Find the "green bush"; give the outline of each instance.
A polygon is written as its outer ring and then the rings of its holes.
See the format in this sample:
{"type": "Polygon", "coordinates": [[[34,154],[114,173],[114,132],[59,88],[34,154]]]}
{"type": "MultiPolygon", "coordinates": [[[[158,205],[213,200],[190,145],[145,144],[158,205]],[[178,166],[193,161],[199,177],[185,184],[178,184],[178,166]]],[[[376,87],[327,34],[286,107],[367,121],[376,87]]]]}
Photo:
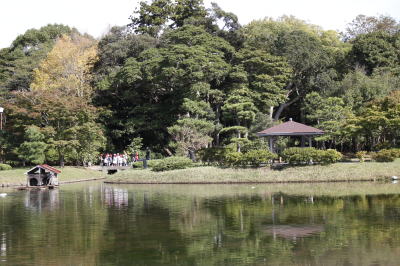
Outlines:
{"type": "Polygon", "coordinates": [[[179,169],[184,169],[193,166],[193,161],[186,157],[181,157],[175,156],[173,157],[169,157],[164,159],[158,160],[158,162],[152,167],[152,171],[157,171],[155,172],[164,171],[179,169]]]}
{"type": "Polygon", "coordinates": [[[271,153],[270,151],[264,150],[252,150],[248,152],[243,154],[242,165],[249,165],[253,166],[258,167],[263,163],[269,163],[271,160],[276,158],[276,154],[271,153]]]}
{"type": "Polygon", "coordinates": [[[392,162],[396,159],[395,152],[394,152],[391,150],[384,149],[378,152],[372,153],[372,159],[378,162],[392,162]]]}
{"type": "Polygon", "coordinates": [[[263,163],[270,163],[272,159],[276,158],[276,155],[268,151],[264,150],[253,150],[243,153],[237,152],[233,152],[227,153],[225,158],[224,165],[227,166],[242,167],[251,166],[258,167],[263,163]]]}
{"type": "Polygon", "coordinates": [[[367,152],[365,151],[360,151],[356,153],[356,157],[358,158],[360,162],[364,162],[365,160],[365,156],[366,158],[367,152]]]}
{"type": "Polygon", "coordinates": [[[11,170],[12,168],[10,165],[6,164],[0,164],[0,170],[11,170]]]}
{"type": "Polygon", "coordinates": [[[197,157],[205,164],[211,164],[224,165],[225,163],[227,154],[233,151],[229,148],[221,147],[213,147],[211,148],[207,148],[201,149],[196,152],[197,157]]]}
{"type": "Polygon", "coordinates": [[[329,164],[334,163],[338,161],[342,158],[342,154],[337,151],[332,149],[324,150],[318,150],[314,148],[304,148],[292,147],[294,148],[289,148],[283,151],[282,158],[287,162],[292,165],[305,164],[314,163],[329,164]]]}
{"type": "Polygon", "coordinates": [[[290,164],[294,165],[299,164],[307,164],[313,161],[313,160],[316,156],[317,150],[314,148],[305,148],[293,147],[284,150],[281,155],[284,160],[290,164]]]}
{"type": "Polygon", "coordinates": [[[225,155],[225,156],[223,165],[228,166],[238,167],[242,165],[243,164],[242,159],[243,154],[239,152],[230,152],[225,155]]]}
{"type": "Polygon", "coordinates": [[[342,159],[342,157],[343,157],[341,153],[333,149],[330,149],[326,150],[316,150],[316,153],[314,154],[313,161],[318,162],[322,164],[331,164],[336,162],[342,159]]]}
{"type": "MultiPolygon", "coordinates": [[[[160,159],[157,159],[153,160],[148,160],[147,163],[148,168],[152,168],[160,161],[161,161],[160,159]]],[[[133,162],[132,165],[133,168],[143,169],[143,161],[136,161],[138,162],[133,162]]]]}
{"type": "Polygon", "coordinates": [[[400,158],[400,149],[398,148],[394,148],[390,149],[390,150],[392,154],[395,158],[400,158]]]}

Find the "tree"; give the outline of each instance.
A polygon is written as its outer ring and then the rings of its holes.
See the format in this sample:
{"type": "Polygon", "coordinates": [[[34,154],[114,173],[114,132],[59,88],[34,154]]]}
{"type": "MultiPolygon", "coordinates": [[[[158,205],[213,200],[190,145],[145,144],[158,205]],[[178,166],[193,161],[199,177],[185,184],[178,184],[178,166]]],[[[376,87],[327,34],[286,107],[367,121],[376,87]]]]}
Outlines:
{"type": "Polygon", "coordinates": [[[377,31],[359,35],[354,39],[352,41],[352,48],[349,54],[349,59],[353,66],[360,66],[365,68],[366,72],[370,75],[375,69],[382,68],[389,71],[398,68],[398,61],[400,57],[399,49],[400,33],[395,35],[382,31],[377,31]]]}
{"type": "Polygon", "coordinates": [[[274,115],[275,120],[279,119],[283,111],[295,103],[302,102],[304,98],[309,92],[323,90],[326,84],[337,77],[336,64],[340,61],[343,56],[343,46],[337,36],[323,31],[318,27],[304,22],[293,17],[284,17],[277,19],[279,20],[266,19],[259,21],[255,21],[243,28],[244,36],[246,37],[245,46],[264,50],[275,56],[281,56],[286,59],[292,70],[292,76],[283,89],[286,93],[286,100],[279,105],[274,115]]]}
{"type": "Polygon", "coordinates": [[[382,31],[387,33],[391,35],[396,33],[400,31],[400,26],[394,18],[385,15],[381,15],[378,17],[362,15],[360,14],[350,23],[348,24],[346,29],[344,33],[342,33],[343,37],[345,41],[350,41],[356,38],[360,35],[368,34],[373,32],[382,31]]]}
{"type": "Polygon", "coordinates": [[[315,125],[320,129],[324,130],[325,134],[322,136],[317,138],[317,140],[330,141],[330,148],[339,143],[343,143],[348,140],[349,136],[343,133],[343,128],[346,123],[347,118],[351,116],[350,108],[347,107],[342,99],[337,97],[323,97],[316,92],[312,92],[305,97],[304,109],[306,116],[307,120],[311,121],[315,125]]]}
{"type": "Polygon", "coordinates": [[[214,129],[213,123],[202,119],[188,118],[184,118],[177,121],[176,124],[168,128],[168,131],[171,135],[173,140],[177,143],[177,148],[179,154],[184,154],[190,153],[193,160],[193,156],[194,152],[202,148],[206,147],[213,139],[209,136],[214,129]]]}
{"type": "Polygon", "coordinates": [[[57,39],[64,34],[70,34],[77,31],[76,30],[64,25],[54,24],[50,24],[39,29],[32,29],[28,30],[23,34],[18,36],[13,42],[11,46],[0,50],[0,91],[3,93],[16,90],[29,90],[33,77],[33,69],[35,69],[46,56],[47,54],[52,48],[57,39]]]}
{"type": "Polygon", "coordinates": [[[130,18],[133,22],[129,25],[138,33],[145,33],[155,37],[159,36],[163,29],[167,28],[167,27],[172,29],[184,26],[186,20],[193,19],[201,19],[206,17],[207,13],[202,0],[178,0],[174,1],[170,0],[154,0],[149,4],[145,1],[140,2],[140,8],[134,12],[134,14],[130,18]]]}
{"type": "Polygon", "coordinates": [[[272,118],[273,112],[273,108],[280,105],[281,103],[285,102],[288,91],[285,90],[285,86],[288,82],[292,73],[292,70],[284,58],[279,56],[274,56],[260,49],[256,50],[243,48],[236,55],[236,59],[240,67],[246,72],[248,84],[252,97],[257,108],[264,113],[269,112],[272,118]]]}
{"type": "Polygon", "coordinates": [[[77,97],[90,98],[93,90],[90,83],[91,79],[91,70],[96,59],[97,55],[96,42],[91,38],[76,34],[71,37],[64,35],[59,39],[57,41],[52,50],[48,54],[45,60],[40,64],[38,68],[34,70],[34,79],[31,85],[32,90],[62,90],[66,94],[76,95],[77,97]]]}
{"type": "Polygon", "coordinates": [[[110,138],[118,149],[123,150],[130,143],[126,142],[137,136],[143,137],[145,145],[153,148],[157,145],[160,150],[168,145],[170,135],[166,129],[172,126],[187,113],[184,105],[187,100],[198,103],[203,102],[208,105],[210,110],[216,110],[221,107],[216,106],[222,101],[219,97],[223,96],[222,85],[230,70],[229,60],[233,57],[234,48],[227,42],[221,38],[212,35],[202,28],[191,25],[186,25],[162,36],[162,44],[157,48],[151,48],[143,51],[137,58],[133,57],[126,59],[124,66],[116,73],[110,76],[106,88],[98,92],[97,99],[112,112],[112,118],[106,119],[106,124],[109,129],[110,138]]]}
{"type": "Polygon", "coordinates": [[[102,127],[95,122],[99,114],[99,110],[91,105],[88,100],[77,96],[65,94],[62,90],[55,90],[40,90],[28,92],[22,92],[14,93],[14,97],[8,101],[6,106],[9,111],[9,119],[13,122],[10,129],[16,136],[20,135],[24,126],[30,125],[34,125],[40,128],[40,132],[45,136],[44,141],[48,146],[48,149],[54,150],[57,153],[60,165],[63,166],[65,162],[70,163],[78,162],[83,163],[96,156],[96,151],[101,147],[103,138],[102,127]]]}
{"type": "Polygon", "coordinates": [[[98,58],[94,66],[94,78],[99,89],[102,89],[107,86],[101,83],[107,83],[109,79],[109,75],[115,74],[117,72],[124,66],[126,60],[131,57],[137,58],[141,52],[150,48],[154,48],[157,42],[156,39],[148,35],[138,35],[131,32],[127,26],[120,27],[116,26],[111,28],[109,32],[98,42],[98,58]]]}
{"type": "Polygon", "coordinates": [[[21,144],[17,150],[18,157],[23,160],[25,165],[25,162],[37,164],[43,164],[45,160],[45,151],[48,145],[44,142],[45,136],[40,132],[40,128],[33,126],[28,126],[25,132],[25,141],[21,144]]]}
{"type": "Polygon", "coordinates": [[[336,89],[331,91],[328,95],[342,98],[346,105],[356,112],[364,105],[372,100],[382,98],[390,94],[391,91],[398,90],[400,83],[399,78],[388,72],[377,72],[369,76],[367,74],[362,68],[358,68],[346,74],[338,84],[336,89]]]}

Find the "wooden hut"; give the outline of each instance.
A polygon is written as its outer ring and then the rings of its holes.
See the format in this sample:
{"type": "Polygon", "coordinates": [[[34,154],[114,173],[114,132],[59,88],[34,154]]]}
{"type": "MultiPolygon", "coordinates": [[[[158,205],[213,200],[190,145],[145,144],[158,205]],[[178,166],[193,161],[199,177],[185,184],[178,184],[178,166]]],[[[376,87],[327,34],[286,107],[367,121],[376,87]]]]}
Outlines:
{"type": "Polygon", "coordinates": [[[35,167],[31,169],[26,173],[27,177],[27,185],[28,187],[37,186],[58,186],[59,182],[58,181],[58,176],[61,172],[61,171],[55,168],[45,164],[41,165],[38,165],[35,167]]]}
{"type": "Polygon", "coordinates": [[[301,146],[304,147],[306,138],[308,138],[308,143],[309,147],[312,147],[312,137],[315,136],[323,135],[325,131],[293,121],[290,117],[289,121],[267,129],[257,133],[258,137],[268,137],[269,141],[270,151],[274,153],[274,144],[276,136],[301,136],[301,146]]]}

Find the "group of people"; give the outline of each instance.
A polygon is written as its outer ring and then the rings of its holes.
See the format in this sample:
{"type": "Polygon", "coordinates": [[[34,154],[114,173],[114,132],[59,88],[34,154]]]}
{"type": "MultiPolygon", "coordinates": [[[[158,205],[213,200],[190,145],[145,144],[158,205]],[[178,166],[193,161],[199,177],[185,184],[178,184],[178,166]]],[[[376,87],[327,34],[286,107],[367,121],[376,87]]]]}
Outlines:
{"type": "MultiPolygon", "coordinates": [[[[118,154],[120,153],[113,154],[108,153],[104,154],[100,154],[100,163],[104,166],[128,166],[128,155],[126,154],[118,154]]],[[[139,160],[139,155],[137,151],[132,157],[131,161],[134,162],[139,160]]]]}

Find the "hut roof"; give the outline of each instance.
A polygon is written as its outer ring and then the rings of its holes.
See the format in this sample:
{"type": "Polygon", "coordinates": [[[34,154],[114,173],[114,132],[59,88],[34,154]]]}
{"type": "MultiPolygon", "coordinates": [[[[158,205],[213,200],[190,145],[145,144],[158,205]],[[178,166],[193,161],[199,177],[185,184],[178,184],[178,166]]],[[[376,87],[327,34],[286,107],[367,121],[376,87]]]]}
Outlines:
{"type": "Polygon", "coordinates": [[[289,121],[276,126],[269,128],[257,133],[257,135],[261,137],[264,136],[296,136],[319,135],[323,135],[324,133],[325,132],[321,130],[310,126],[308,126],[291,120],[289,121]]]}
{"type": "Polygon", "coordinates": [[[41,164],[43,165],[38,165],[34,167],[28,171],[27,171],[26,175],[27,174],[31,173],[37,170],[38,169],[42,169],[58,174],[62,173],[61,172],[61,171],[57,169],[46,164],[41,164]]]}

